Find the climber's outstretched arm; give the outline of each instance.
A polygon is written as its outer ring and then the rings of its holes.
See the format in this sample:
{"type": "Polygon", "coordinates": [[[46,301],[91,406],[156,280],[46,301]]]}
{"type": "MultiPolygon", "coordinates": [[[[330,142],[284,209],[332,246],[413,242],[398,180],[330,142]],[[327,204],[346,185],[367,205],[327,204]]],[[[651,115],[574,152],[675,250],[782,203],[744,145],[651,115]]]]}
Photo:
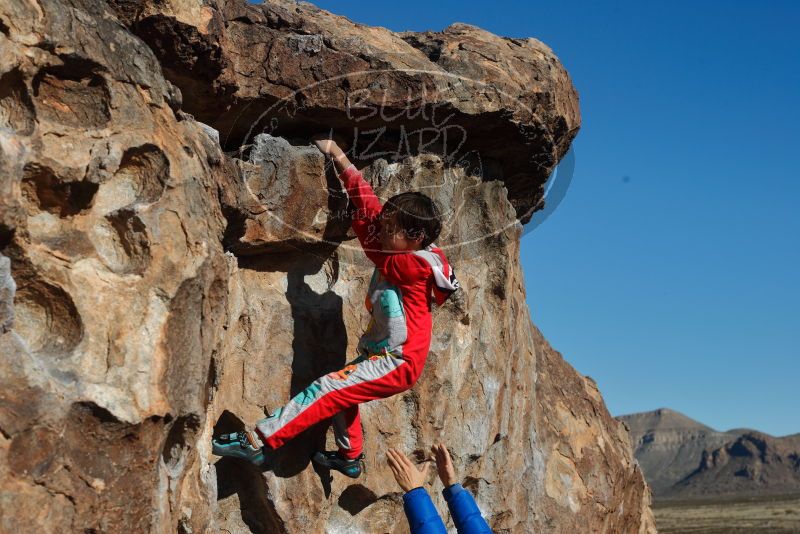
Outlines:
{"type": "Polygon", "coordinates": [[[380,217],[382,206],[372,189],[355,166],[351,165],[340,174],[340,178],[343,182],[357,210],[352,217],[352,226],[362,246],[367,257],[374,263],[385,279],[394,284],[410,284],[431,274],[431,268],[423,258],[413,254],[385,251],[382,246],[380,236],[380,217]]]}
{"type": "Polygon", "coordinates": [[[322,153],[330,157],[334,162],[337,172],[341,173],[345,169],[351,165],[351,163],[343,151],[331,137],[331,135],[320,134],[313,137],[312,140],[322,153]]]}
{"type": "Polygon", "coordinates": [[[352,217],[352,226],[369,257],[371,252],[381,251],[381,245],[379,237],[379,223],[378,218],[382,209],[382,205],[369,184],[364,180],[362,175],[350,161],[335,141],[324,136],[314,136],[314,142],[323,154],[327,155],[333,160],[341,180],[347,191],[348,195],[356,210],[352,217]]]}
{"type": "Polygon", "coordinates": [[[352,226],[362,246],[369,257],[375,262],[374,254],[382,250],[380,235],[380,222],[379,217],[382,210],[382,205],[371,187],[364,179],[362,174],[352,163],[338,175],[344,185],[350,198],[356,209],[352,216],[352,226]]]}
{"type": "Polygon", "coordinates": [[[349,197],[356,209],[352,216],[352,226],[366,255],[376,266],[385,278],[392,283],[411,283],[430,274],[430,267],[423,259],[412,254],[398,254],[383,250],[380,237],[380,217],[383,207],[370,185],[365,181],[361,172],[349,160],[336,142],[324,136],[316,136],[313,141],[321,151],[333,159],[349,197]]]}

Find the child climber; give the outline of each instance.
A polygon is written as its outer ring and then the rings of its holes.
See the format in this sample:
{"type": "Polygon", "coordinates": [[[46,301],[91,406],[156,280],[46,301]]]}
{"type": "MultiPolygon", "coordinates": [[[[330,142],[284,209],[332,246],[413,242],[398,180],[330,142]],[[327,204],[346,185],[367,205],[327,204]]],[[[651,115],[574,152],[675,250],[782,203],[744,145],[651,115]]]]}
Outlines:
{"type": "Polygon", "coordinates": [[[213,454],[242,458],[259,465],[265,463],[265,452],[275,449],[314,424],[331,417],[338,451],[319,451],[313,457],[316,463],[354,478],[361,475],[362,435],[358,405],[372,400],[389,397],[407,390],[413,386],[421,374],[430,346],[432,325],[431,308],[433,300],[440,306],[460,287],[453,271],[441,250],[433,243],[441,231],[441,215],[434,202],[420,192],[407,192],[391,197],[383,207],[367,182],[334,141],[317,136],[315,145],[332,159],[350,198],[356,209],[352,218],[352,226],[366,255],[376,265],[364,304],[372,316],[368,329],[361,337],[357,346],[358,357],[339,370],[319,378],[271,415],[257,422],[254,430],[227,434],[213,440],[213,454]]]}

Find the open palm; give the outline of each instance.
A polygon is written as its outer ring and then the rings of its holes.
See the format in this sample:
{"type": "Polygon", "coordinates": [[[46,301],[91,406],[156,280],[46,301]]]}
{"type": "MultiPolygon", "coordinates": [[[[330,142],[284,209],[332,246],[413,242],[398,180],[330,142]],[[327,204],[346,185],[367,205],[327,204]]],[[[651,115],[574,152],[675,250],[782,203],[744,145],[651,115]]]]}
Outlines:
{"type": "Polygon", "coordinates": [[[431,450],[435,458],[439,477],[445,487],[449,487],[457,482],[455,472],[450,455],[446,447],[443,443],[440,443],[431,447],[431,450]]]}

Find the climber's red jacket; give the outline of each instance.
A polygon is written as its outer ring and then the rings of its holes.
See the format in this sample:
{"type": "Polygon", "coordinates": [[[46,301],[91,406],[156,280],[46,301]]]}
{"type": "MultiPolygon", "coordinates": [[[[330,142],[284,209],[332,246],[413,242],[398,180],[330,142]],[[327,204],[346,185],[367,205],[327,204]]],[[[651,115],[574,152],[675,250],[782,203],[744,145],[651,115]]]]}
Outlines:
{"type": "Polygon", "coordinates": [[[414,381],[420,375],[430,347],[432,325],[431,310],[434,299],[440,306],[458,287],[458,282],[442,250],[433,243],[422,250],[400,253],[383,252],[379,237],[382,206],[372,189],[355,166],[351,165],[339,175],[356,210],[352,217],[352,226],[367,256],[376,265],[364,304],[372,315],[370,326],[359,342],[358,352],[369,355],[385,350],[400,356],[410,364],[414,381]]]}
{"type": "Polygon", "coordinates": [[[275,449],[312,425],[331,417],[340,454],[346,458],[358,458],[362,452],[363,441],[358,404],[395,395],[412,387],[421,374],[430,346],[432,325],[431,308],[434,301],[441,305],[458,287],[458,282],[442,251],[433,244],[422,250],[399,253],[383,252],[379,237],[381,204],[359,171],[352,164],[339,175],[356,209],[352,219],[352,226],[367,256],[375,265],[365,304],[372,316],[369,327],[358,342],[359,356],[340,370],[321,377],[293,397],[284,407],[274,410],[272,414],[256,423],[257,433],[266,446],[275,449]]]}

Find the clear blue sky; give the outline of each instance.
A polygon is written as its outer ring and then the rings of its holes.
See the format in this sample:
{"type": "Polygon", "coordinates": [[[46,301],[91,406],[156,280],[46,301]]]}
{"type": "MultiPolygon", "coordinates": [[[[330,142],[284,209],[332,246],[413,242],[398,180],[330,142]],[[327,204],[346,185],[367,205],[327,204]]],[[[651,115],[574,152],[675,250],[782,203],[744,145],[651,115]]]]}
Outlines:
{"type": "Polygon", "coordinates": [[[397,30],[440,30],[453,22],[469,22],[502,36],[538,38],[550,46],[566,66],[580,94],[583,126],[575,142],[576,172],[565,199],[549,219],[523,238],[522,257],[532,318],[552,344],[579,371],[597,380],[612,415],[671,407],[716,428],[751,427],[779,436],[800,431],[800,280],[800,227],[797,204],[800,199],[800,42],[795,35],[800,24],[800,2],[641,2],[471,2],[408,0],[403,2],[319,1],[314,4],[359,22],[397,30]]]}

